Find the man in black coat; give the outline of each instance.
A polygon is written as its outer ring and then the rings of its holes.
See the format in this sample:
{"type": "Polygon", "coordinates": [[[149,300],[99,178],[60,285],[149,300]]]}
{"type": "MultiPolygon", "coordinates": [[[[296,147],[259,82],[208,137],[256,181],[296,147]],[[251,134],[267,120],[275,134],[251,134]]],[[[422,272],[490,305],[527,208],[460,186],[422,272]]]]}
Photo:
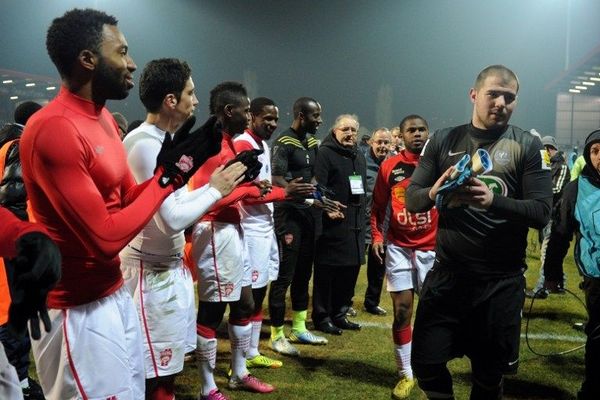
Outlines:
{"type": "Polygon", "coordinates": [[[341,334],[341,329],[359,330],[359,324],[348,321],[346,314],[354,294],[354,290],[360,267],[365,262],[365,212],[366,164],[365,157],[357,148],[357,134],[359,126],[357,117],[352,115],[341,115],[336,119],[333,129],[320,146],[315,165],[315,177],[318,183],[328,188],[334,193],[332,199],[347,206],[344,210],[334,213],[322,213],[323,231],[317,241],[313,290],[313,309],[312,318],[317,328],[326,333],[341,334]]]}

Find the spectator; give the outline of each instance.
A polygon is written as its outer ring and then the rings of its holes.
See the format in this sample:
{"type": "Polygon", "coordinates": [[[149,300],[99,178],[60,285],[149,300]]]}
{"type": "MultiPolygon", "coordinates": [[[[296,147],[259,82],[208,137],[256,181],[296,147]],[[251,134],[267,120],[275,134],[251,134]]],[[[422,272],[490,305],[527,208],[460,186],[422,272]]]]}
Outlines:
{"type": "Polygon", "coordinates": [[[367,312],[376,315],[387,315],[386,310],[379,306],[385,271],[385,267],[378,257],[374,256],[371,252],[372,239],[371,234],[371,216],[373,189],[381,163],[389,156],[390,152],[392,138],[390,132],[387,128],[379,128],[373,132],[370,141],[370,148],[366,155],[367,180],[366,193],[366,208],[365,213],[366,221],[365,225],[366,229],[365,235],[367,260],[367,287],[364,298],[364,307],[367,312]]]}
{"type": "Polygon", "coordinates": [[[577,396],[578,400],[596,400],[600,398],[600,338],[597,333],[600,328],[600,256],[600,235],[597,218],[600,212],[600,130],[595,130],[586,138],[583,154],[586,162],[580,176],[565,187],[563,196],[554,210],[554,217],[545,264],[546,286],[550,289],[558,288],[562,278],[562,263],[569,249],[571,239],[575,233],[575,261],[583,277],[582,287],[584,291],[589,318],[585,330],[587,337],[585,349],[585,373],[583,382],[577,396]]]}

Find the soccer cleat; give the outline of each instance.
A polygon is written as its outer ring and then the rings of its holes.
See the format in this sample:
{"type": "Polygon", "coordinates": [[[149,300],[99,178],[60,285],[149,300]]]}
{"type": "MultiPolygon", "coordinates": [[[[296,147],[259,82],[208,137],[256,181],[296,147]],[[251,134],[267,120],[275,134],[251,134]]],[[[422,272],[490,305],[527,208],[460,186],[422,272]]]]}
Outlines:
{"type": "Polygon", "coordinates": [[[276,352],[284,355],[293,356],[299,356],[299,352],[283,335],[275,340],[271,339],[270,344],[271,349],[276,352]]]}
{"type": "Polygon", "coordinates": [[[214,389],[210,391],[208,395],[204,396],[200,395],[199,400],[229,400],[229,398],[224,395],[219,389],[214,389]]]}
{"type": "Polygon", "coordinates": [[[240,379],[234,378],[230,378],[228,385],[230,389],[239,390],[245,390],[258,393],[268,393],[272,392],[275,388],[271,385],[261,381],[257,378],[251,374],[247,374],[247,375],[240,379]]]}
{"type": "Polygon", "coordinates": [[[411,391],[415,384],[415,380],[406,377],[402,377],[395,387],[392,392],[392,398],[398,400],[407,399],[409,396],[411,391]]]}
{"type": "Polygon", "coordinates": [[[278,360],[272,359],[260,354],[250,359],[246,359],[246,368],[271,368],[273,369],[282,367],[282,362],[278,360]]]}
{"type": "Polygon", "coordinates": [[[326,345],[328,342],[328,340],[322,336],[318,336],[307,330],[302,332],[296,332],[292,330],[289,336],[289,340],[293,343],[307,344],[316,345],[326,345]]]}
{"type": "Polygon", "coordinates": [[[23,388],[22,391],[24,400],[44,400],[45,398],[41,386],[34,380],[28,377],[29,384],[29,388],[23,388]]]}

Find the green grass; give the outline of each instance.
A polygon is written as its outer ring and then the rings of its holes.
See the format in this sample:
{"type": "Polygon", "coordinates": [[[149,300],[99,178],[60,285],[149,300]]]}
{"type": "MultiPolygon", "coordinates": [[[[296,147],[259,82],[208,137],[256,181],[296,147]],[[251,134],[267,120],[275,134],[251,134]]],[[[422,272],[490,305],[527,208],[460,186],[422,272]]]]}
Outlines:
{"type": "MultiPolygon", "coordinates": [[[[268,349],[268,325],[263,326],[262,353],[280,359],[285,363],[281,369],[251,371],[258,377],[276,386],[276,391],[266,395],[229,391],[226,387],[226,374],[229,362],[229,342],[225,339],[220,340],[216,374],[217,384],[232,399],[344,399],[389,399],[391,391],[397,380],[391,335],[391,313],[383,317],[373,316],[361,310],[366,283],[366,270],[363,266],[356,289],[355,304],[359,314],[355,319],[364,325],[360,332],[346,332],[340,337],[329,336],[329,345],[320,347],[300,346],[301,357],[296,359],[277,355],[268,349]]],[[[574,399],[583,375],[583,349],[559,356],[537,356],[529,350],[523,337],[521,344],[521,359],[519,373],[505,380],[505,399],[574,399]]],[[[583,333],[573,330],[572,323],[586,320],[585,308],[569,293],[561,295],[551,295],[547,300],[537,300],[529,314],[530,299],[525,304],[522,334],[524,334],[526,318],[530,318],[529,332],[531,345],[535,352],[545,354],[565,351],[582,345],[584,341],[583,333]],[[568,340],[554,340],[551,336],[564,336],[568,340]]],[[[455,395],[457,399],[468,399],[470,389],[470,365],[467,358],[451,361],[450,367],[454,380],[455,395]]],[[[198,392],[198,376],[194,363],[188,363],[183,373],[178,379],[178,399],[195,399],[198,392]]],[[[526,274],[528,287],[532,287],[537,279],[539,267],[539,247],[532,233],[528,249],[528,261],[529,269],[526,274]]],[[[574,264],[571,250],[565,261],[565,269],[568,276],[566,288],[583,298],[582,293],[578,287],[580,279],[574,264]]],[[[382,306],[391,312],[391,304],[388,296],[385,292],[382,296],[382,306]]],[[[425,395],[416,387],[412,393],[410,399],[426,399],[425,395]]]]}
{"type": "MultiPolygon", "coordinates": [[[[251,371],[260,378],[276,386],[276,392],[263,395],[228,390],[226,375],[229,363],[229,341],[221,335],[215,376],[218,385],[232,400],[253,399],[273,400],[278,399],[356,400],[360,399],[387,400],[397,380],[391,335],[391,302],[385,290],[382,299],[382,306],[389,311],[387,316],[373,316],[361,310],[366,283],[366,268],[362,267],[353,302],[360,314],[354,319],[364,324],[360,332],[346,332],[341,336],[328,336],[330,343],[326,346],[300,346],[301,358],[293,358],[277,355],[268,348],[269,324],[264,324],[261,350],[264,354],[284,361],[283,368],[272,370],[255,369],[251,371]]],[[[524,337],[526,319],[530,319],[529,329],[530,343],[536,353],[555,353],[581,346],[584,342],[584,334],[572,329],[572,323],[586,320],[585,308],[569,293],[560,295],[551,295],[548,299],[535,301],[531,314],[529,314],[530,299],[526,300],[524,311],[519,373],[505,379],[505,399],[574,399],[583,377],[583,349],[557,356],[538,356],[528,349],[524,337]],[[560,336],[566,340],[556,340],[550,336],[560,336]]],[[[188,362],[177,381],[177,399],[196,399],[199,391],[199,378],[194,362],[188,362]]],[[[469,360],[465,358],[452,361],[449,365],[454,379],[455,399],[468,399],[470,389],[469,360]]],[[[539,250],[535,234],[529,237],[527,283],[531,288],[537,280],[539,267],[539,250]]],[[[578,287],[580,279],[574,264],[571,250],[565,261],[565,270],[568,276],[566,287],[583,299],[583,294],[578,287]]],[[[425,395],[416,386],[409,399],[426,399],[425,395]]]]}

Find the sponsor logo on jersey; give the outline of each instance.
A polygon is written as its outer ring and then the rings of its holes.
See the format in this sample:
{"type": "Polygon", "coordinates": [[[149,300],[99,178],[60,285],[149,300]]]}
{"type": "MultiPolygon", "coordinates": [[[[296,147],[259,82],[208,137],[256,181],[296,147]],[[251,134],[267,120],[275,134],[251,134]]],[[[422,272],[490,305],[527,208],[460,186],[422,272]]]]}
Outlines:
{"type": "Polygon", "coordinates": [[[401,226],[418,227],[421,229],[424,227],[427,227],[431,225],[432,219],[430,211],[423,213],[411,213],[406,210],[407,209],[403,209],[396,214],[396,220],[401,226]]]}
{"type": "Polygon", "coordinates": [[[164,367],[168,366],[169,363],[172,358],[172,354],[173,354],[172,350],[170,348],[166,348],[166,349],[160,352],[160,364],[163,368],[164,367]]]}
{"type": "Polygon", "coordinates": [[[103,154],[104,152],[104,146],[100,145],[98,145],[94,147],[94,149],[97,154],[103,154]]]}
{"type": "Polygon", "coordinates": [[[544,149],[545,150],[540,150],[541,158],[541,169],[544,170],[551,170],[551,166],[550,157],[549,153],[544,149]]]}
{"type": "Polygon", "coordinates": [[[461,151],[453,152],[450,150],[448,152],[448,156],[451,157],[465,153],[465,151],[461,151]]]}
{"type": "Polygon", "coordinates": [[[498,177],[489,175],[481,175],[476,177],[485,183],[488,188],[495,194],[499,194],[504,196],[508,196],[508,188],[506,184],[503,180],[498,177]]]}
{"type": "Polygon", "coordinates": [[[505,150],[498,150],[494,152],[494,163],[495,163],[499,165],[506,166],[510,161],[510,154],[505,150]]]}

